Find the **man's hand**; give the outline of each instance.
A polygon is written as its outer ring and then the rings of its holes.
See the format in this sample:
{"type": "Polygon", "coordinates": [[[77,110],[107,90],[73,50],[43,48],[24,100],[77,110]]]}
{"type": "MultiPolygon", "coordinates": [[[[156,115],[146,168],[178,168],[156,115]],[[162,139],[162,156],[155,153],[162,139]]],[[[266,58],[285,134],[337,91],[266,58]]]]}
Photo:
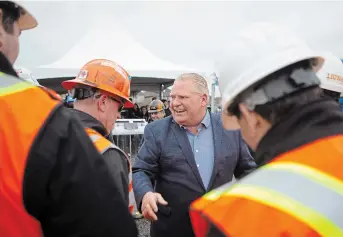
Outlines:
{"type": "Polygon", "coordinates": [[[144,196],[142,201],[142,205],[141,207],[144,218],[154,221],[158,220],[158,219],[155,213],[159,210],[158,209],[157,204],[167,205],[168,204],[159,193],[147,192],[144,196]]]}

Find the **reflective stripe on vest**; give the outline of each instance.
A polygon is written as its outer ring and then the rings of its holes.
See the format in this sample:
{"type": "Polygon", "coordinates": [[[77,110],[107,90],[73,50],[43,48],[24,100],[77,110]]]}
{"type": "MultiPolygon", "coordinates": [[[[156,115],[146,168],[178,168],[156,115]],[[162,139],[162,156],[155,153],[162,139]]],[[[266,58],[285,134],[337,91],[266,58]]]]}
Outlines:
{"type": "Polygon", "coordinates": [[[117,149],[117,147],[115,145],[108,141],[105,141],[102,136],[93,134],[89,136],[90,137],[93,143],[97,145],[96,146],[98,150],[101,154],[103,154],[108,150],[111,148],[117,149]]]}
{"type": "Polygon", "coordinates": [[[99,153],[104,154],[107,150],[111,149],[115,149],[122,153],[124,155],[128,162],[129,166],[129,185],[128,189],[129,197],[129,209],[130,213],[133,213],[134,209],[134,205],[135,201],[132,184],[132,171],[130,159],[127,156],[121,149],[109,141],[94,130],[89,128],[86,128],[87,133],[88,133],[90,138],[96,147],[98,149],[99,153]]]}
{"type": "Polygon", "coordinates": [[[28,89],[38,87],[36,86],[26,82],[22,82],[18,80],[19,81],[14,81],[13,78],[9,79],[8,78],[4,78],[3,73],[0,74],[1,79],[0,84],[1,88],[0,89],[0,96],[4,96],[17,93],[25,90],[28,89]]]}
{"type": "Polygon", "coordinates": [[[0,119],[1,123],[0,136],[0,229],[0,236],[30,236],[34,237],[42,236],[40,225],[38,221],[27,212],[23,202],[23,182],[27,159],[32,145],[42,125],[57,105],[58,101],[53,100],[49,95],[38,87],[34,85],[17,78],[1,73],[0,80],[0,119]]]}
{"type": "Polygon", "coordinates": [[[206,195],[206,199],[216,200],[220,194],[230,196],[242,197],[253,200],[280,210],[297,218],[309,226],[323,236],[343,236],[343,182],[320,171],[307,166],[289,162],[278,162],[269,164],[245,178],[231,188],[223,192],[223,190],[215,191],[211,194],[206,195]]]}

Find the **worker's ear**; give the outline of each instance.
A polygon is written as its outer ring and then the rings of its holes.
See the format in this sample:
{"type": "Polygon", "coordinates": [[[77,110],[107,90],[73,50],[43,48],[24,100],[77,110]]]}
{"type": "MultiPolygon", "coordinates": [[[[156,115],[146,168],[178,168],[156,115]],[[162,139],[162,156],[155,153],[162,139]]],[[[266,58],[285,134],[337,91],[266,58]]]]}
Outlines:
{"type": "Polygon", "coordinates": [[[245,127],[246,126],[249,128],[251,137],[252,136],[254,136],[258,127],[258,124],[259,122],[255,112],[249,110],[247,106],[245,104],[241,103],[240,102],[239,107],[241,113],[241,117],[240,120],[242,124],[243,122],[245,127]]]}
{"type": "Polygon", "coordinates": [[[202,103],[201,103],[203,107],[207,107],[208,102],[209,98],[206,94],[202,94],[204,95],[200,98],[202,98],[202,103]]]}
{"type": "Polygon", "coordinates": [[[105,95],[101,95],[97,101],[98,107],[98,108],[101,112],[105,112],[107,109],[108,103],[107,96],[105,95]]]}
{"type": "Polygon", "coordinates": [[[245,140],[251,148],[255,150],[260,140],[271,127],[271,124],[266,120],[259,114],[254,111],[250,111],[247,106],[243,104],[239,104],[239,108],[241,113],[241,116],[239,120],[239,124],[241,125],[242,129],[242,135],[244,131],[244,136],[243,136],[245,140]]]}

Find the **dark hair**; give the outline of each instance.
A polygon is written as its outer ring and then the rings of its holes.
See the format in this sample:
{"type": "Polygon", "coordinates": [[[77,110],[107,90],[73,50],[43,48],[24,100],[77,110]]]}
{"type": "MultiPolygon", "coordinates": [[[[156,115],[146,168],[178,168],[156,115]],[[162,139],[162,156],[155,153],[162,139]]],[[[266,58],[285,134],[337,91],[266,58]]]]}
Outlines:
{"type": "MultiPolygon", "coordinates": [[[[319,99],[322,97],[323,93],[322,89],[318,86],[314,86],[305,88],[289,95],[287,95],[278,100],[261,105],[255,105],[254,111],[268,121],[273,125],[279,121],[292,110],[295,108],[319,99]]],[[[303,60],[305,61],[298,62],[273,73],[264,78],[259,84],[260,85],[270,80],[274,80],[282,76],[286,75],[290,76],[294,70],[301,69],[309,70],[313,67],[316,62],[312,60],[303,60]]],[[[238,105],[242,102],[244,92],[235,98],[231,105],[227,108],[228,112],[240,118],[241,114],[238,105]]],[[[259,85],[253,85],[254,88],[259,85]]]]}
{"type": "Polygon", "coordinates": [[[22,15],[22,8],[20,7],[16,4],[10,1],[0,1],[0,9],[2,9],[2,19],[1,19],[3,27],[6,32],[10,34],[13,34],[14,28],[14,23],[19,20],[21,13],[22,15]]]}
{"type": "Polygon", "coordinates": [[[18,76],[12,65],[5,55],[0,51],[0,71],[6,74],[16,77],[18,77],[18,76]]]}

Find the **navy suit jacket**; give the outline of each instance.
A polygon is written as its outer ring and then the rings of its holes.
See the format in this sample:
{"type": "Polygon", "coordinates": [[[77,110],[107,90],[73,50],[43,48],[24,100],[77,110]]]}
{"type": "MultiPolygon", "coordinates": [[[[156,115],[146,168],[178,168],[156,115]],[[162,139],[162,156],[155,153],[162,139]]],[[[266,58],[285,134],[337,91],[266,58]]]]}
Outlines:
{"type": "Polygon", "coordinates": [[[248,148],[242,139],[239,130],[234,130],[228,131],[223,128],[220,114],[215,114],[211,113],[211,119],[214,141],[209,141],[214,143],[214,167],[210,182],[207,191],[202,182],[186,132],[173,120],[172,115],[161,120],[155,121],[147,125],[144,132],[144,142],[141,147],[136,158],[133,168],[133,187],[137,205],[140,208],[143,196],[149,191],[159,192],[168,203],[166,208],[159,208],[157,215],[158,221],[152,223],[151,228],[151,236],[156,237],[166,237],[171,236],[176,237],[183,237],[194,236],[191,225],[188,212],[191,202],[211,190],[231,181],[233,177],[240,178],[254,170],[256,166],[255,162],[249,152],[248,148]]]}

